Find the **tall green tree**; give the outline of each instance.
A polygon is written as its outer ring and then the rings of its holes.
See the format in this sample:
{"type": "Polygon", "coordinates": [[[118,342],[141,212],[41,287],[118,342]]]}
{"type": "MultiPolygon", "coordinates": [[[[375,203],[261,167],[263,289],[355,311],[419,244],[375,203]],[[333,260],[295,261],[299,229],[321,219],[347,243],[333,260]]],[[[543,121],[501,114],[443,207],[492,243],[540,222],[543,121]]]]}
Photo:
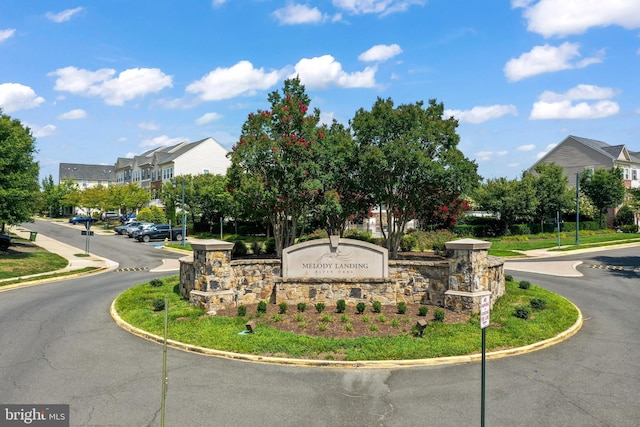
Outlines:
{"type": "Polygon", "coordinates": [[[615,167],[610,169],[602,168],[596,169],[593,173],[589,170],[584,171],[580,176],[580,189],[591,201],[598,210],[600,227],[604,227],[603,219],[607,209],[616,207],[623,203],[626,190],[623,180],[623,171],[619,168],[615,167]]]}
{"type": "Polygon", "coordinates": [[[228,182],[227,177],[222,175],[207,174],[195,175],[193,181],[193,207],[194,216],[200,217],[200,223],[206,224],[208,232],[213,232],[215,226],[228,215],[232,215],[232,196],[227,190],[228,182]]]}
{"type": "Polygon", "coordinates": [[[503,177],[488,180],[477,188],[474,194],[474,199],[480,209],[486,211],[494,213],[500,221],[501,229],[501,233],[508,234],[509,226],[519,221],[531,221],[535,215],[538,202],[535,185],[535,178],[530,174],[524,173],[521,180],[514,179],[510,180],[503,177]]]}
{"type": "Polygon", "coordinates": [[[240,139],[229,154],[231,165],[228,172],[230,190],[236,200],[244,203],[243,211],[249,214],[262,216],[268,219],[272,227],[275,240],[277,254],[281,255],[284,248],[293,244],[301,229],[300,224],[310,214],[310,210],[315,194],[322,189],[319,177],[319,167],[314,158],[315,146],[318,142],[320,130],[317,126],[320,112],[316,109],[312,115],[308,112],[310,100],[299,78],[285,80],[282,92],[274,91],[268,95],[270,109],[251,113],[242,127],[240,139]]]}
{"type": "Polygon", "coordinates": [[[151,195],[148,189],[140,187],[137,183],[132,182],[125,185],[113,185],[108,187],[108,195],[109,205],[123,213],[131,213],[136,212],[144,206],[148,204],[151,199],[151,195]]]}
{"type": "Polygon", "coordinates": [[[51,217],[59,217],[64,208],[72,205],[65,203],[65,200],[68,195],[75,190],[76,184],[71,180],[63,180],[60,184],[55,184],[52,175],[50,175],[42,180],[42,209],[51,217]]]}
{"type": "Polygon", "coordinates": [[[188,223],[190,216],[192,224],[195,219],[195,213],[192,207],[195,203],[194,182],[194,177],[189,174],[177,176],[170,181],[166,181],[163,185],[160,198],[165,206],[167,213],[167,217],[174,225],[181,224],[183,208],[188,223]]]}
{"type": "Polygon", "coordinates": [[[563,173],[563,167],[552,163],[550,164],[538,164],[534,170],[537,175],[535,183],[536,195],[538,202],[536,210],[536,217],[540,224],[541,230],[545,219],[550,218],[555,218],[557,212],[566,212],[572,209],[575,211],[575,199],[574,192],[568,188],[568,179],[563,173]]]}
{"type": "Polygon", "coordinates": [[[1,232],[5,231],[5,224],[11,225],[26,221],[31,221],[37,209],[37,203],[39,196],[39,164],[32,159],[36,151],[35,146],[35,139],[28,127],[24,127],[20,121],[4,114],[0,111],[0,216],[1,232]]]}
{"type": "Polygon", "coordinates": [[[444,105],[431,99],[426,107],[423,102],[395,106],[392,100],[378,98],[370,111],[359,109],[350,123],[358,148],[359,171],[362,175],[361,182],[365,193],[371,195],[377,206],[381,206],[381,224],[383,220],[382,212],[386,212],[383,230],[390,256],[395,258],[408,221],[418,216],[425,210],[433,210],[459,196],[478,182],[477,165],[466,158],[457,148],[459,137],[456,132],[458,123],[454,118],[443,119],[444,105]]]}

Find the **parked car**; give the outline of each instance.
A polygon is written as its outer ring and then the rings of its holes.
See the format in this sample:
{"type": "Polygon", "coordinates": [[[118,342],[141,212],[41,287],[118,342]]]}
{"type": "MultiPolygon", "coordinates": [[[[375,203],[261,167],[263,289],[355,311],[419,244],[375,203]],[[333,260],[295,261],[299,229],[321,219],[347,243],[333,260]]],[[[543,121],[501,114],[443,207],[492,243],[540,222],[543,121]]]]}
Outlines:
{"type": "Polygon", "coordinates": [[[75,225],[79,223],[83,224],[87,222],[95,223],[98,220],[89,216],[75,216],[69,219],[69,223],[75,225]]]}
{"type": "Polygon", "coordinates": [[[182,227],[176,227],[172,228],[169,224],[157,224],[145,229],[139,231],[135,237],[138,241],[149,242],[150,240],[167,239],[181,241],[183,237],[182,234],[182,227]]]}
{"type": "Polygon", "coordinates": [[[10,236],[5,234],[0,234],[0,250],[6,251],[12,244],[12,241],[10,236]]]}
{"type": "Polygon", "coordinates": [[[122,235],[127,235],[131,232],[132,232],[140,226],[145,225],[151,225],[154,223],[143,222],[133,221],[135,222],[125,223],[125,224],[114,227],[114,231],[119,234],[122,235]]]}
{"type": "Polygon", "coordinates": [[[150,223],[145,223],[145,224],[137,226],[138,227],[127,229],[127,236],[130,238],[136,238],[137,234],[142,231],[147,229],[155,225],[156,224],[150,223]]]}
{"type": "Polygon", "coordinates": [[[120,219],[121,215],[119,213],[115,212],[103,212],[100,217],[102,219],[101,220],[105,221],[117,219],[120,219]]]}

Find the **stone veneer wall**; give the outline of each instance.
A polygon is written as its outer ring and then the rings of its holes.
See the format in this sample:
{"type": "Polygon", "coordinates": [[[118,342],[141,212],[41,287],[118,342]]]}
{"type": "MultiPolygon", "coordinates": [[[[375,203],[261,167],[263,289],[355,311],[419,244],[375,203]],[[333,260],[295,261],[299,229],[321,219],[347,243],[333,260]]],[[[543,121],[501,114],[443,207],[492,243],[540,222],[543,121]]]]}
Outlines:
{"type": "Polygon", "coordinates": [[[282,279],[282,260],[231,260],[231,249],[233,245],[225,242],[215,241],[192,245],[194,255],[180,260],[180,292],[192,302],[213,314],[220,309],[252,304],[265,300],[275,304],[286,302],[292,306],[300,302],[311,304],[322,301],[331,305],[343,298],[350,306],[362,301],[369,303],[377,300],[384,304],[395,304],[399,302],[432,304],[456,311],[472,313],[479,311],[480,296],[490,293],[492,306],[497,297],[504,293],[503,259],[487,256],[489,243],[470,239],[457,241],[448,251],[453,257],[440,261],[389,261],[389,277],[385,279],[282,279]]]}

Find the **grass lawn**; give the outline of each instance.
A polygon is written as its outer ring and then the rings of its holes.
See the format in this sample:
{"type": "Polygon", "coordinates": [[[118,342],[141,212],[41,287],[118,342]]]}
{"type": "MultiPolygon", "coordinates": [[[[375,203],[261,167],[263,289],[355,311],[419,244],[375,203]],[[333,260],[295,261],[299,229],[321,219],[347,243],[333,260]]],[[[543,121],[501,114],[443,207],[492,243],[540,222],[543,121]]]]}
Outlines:
{"type": "Polygon", "coordinates": [[[29,275],[42,273],[62,269],[66,267],[68,263],[66,259],[56,254],[44,251],[24,252],[19,252],[11,250],[5,252],[0,252],[0,279],[4,279],[29,275]]]}
{"type": "MultiPolygon", "coordinates": [[[[153,286],[151,282],[136,286],[122,293],[116,300],[115,307],[122,319],[136,327],[157,335],[164,335],[164,310],[154,311],[154,305],[168,297],[169,339],[207,348],[247,354],[326,360],[403,360],[465,355],[481,352],[481,330],[479,326],[479,318],[476,314],[466,323],[453,324],[434,322],[429,323],[421,339],[408,332],[394,336],[371,336],[346,339],[313,337],[304,334],[304,328],[298,333],[281,331],[271,325],[279,319],[248,312],[246,316],[225,317],[207,316],[202,309],[193,307],[178,292],[178,276],[162,279],[160,286],[153,286]],[[258,326],[254,334],[241,334],[248,320],[254,320],[258,326]]],[[[578,311],[570,302],[559,296],[534,285],[527,289],[520,289],[517,282],[507,281],[505,295],[497,301],[491,313],[491,324],[487,331],[487,351],[523,346],[553,337],[569,328],[578,319],[578,311]],[[543,299],[546,303],[546,308],[539,310],[530,309],[531,316],[527,321],[514,316],[516,307],[529,306],[532,299],[543,299]]],[[[285,316],[297,315],[294,310],[285,316]]]]}

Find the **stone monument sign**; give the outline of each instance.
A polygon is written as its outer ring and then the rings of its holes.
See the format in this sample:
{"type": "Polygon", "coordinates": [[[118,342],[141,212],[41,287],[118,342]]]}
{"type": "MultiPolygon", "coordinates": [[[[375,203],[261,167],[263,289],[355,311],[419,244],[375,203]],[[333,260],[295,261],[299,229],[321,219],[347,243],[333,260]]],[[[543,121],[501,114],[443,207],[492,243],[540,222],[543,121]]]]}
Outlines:
{"type": "Polygon", "coordinates": [[[361,278],[374,279],[386,279],[388,275],[388,253],[387,249],[370,243],[352,239],[342,239],[338,236],[304,242],[284,249],[282,257],[282,279],[309,279],[322,278],[345,279],[361,278]]]}

